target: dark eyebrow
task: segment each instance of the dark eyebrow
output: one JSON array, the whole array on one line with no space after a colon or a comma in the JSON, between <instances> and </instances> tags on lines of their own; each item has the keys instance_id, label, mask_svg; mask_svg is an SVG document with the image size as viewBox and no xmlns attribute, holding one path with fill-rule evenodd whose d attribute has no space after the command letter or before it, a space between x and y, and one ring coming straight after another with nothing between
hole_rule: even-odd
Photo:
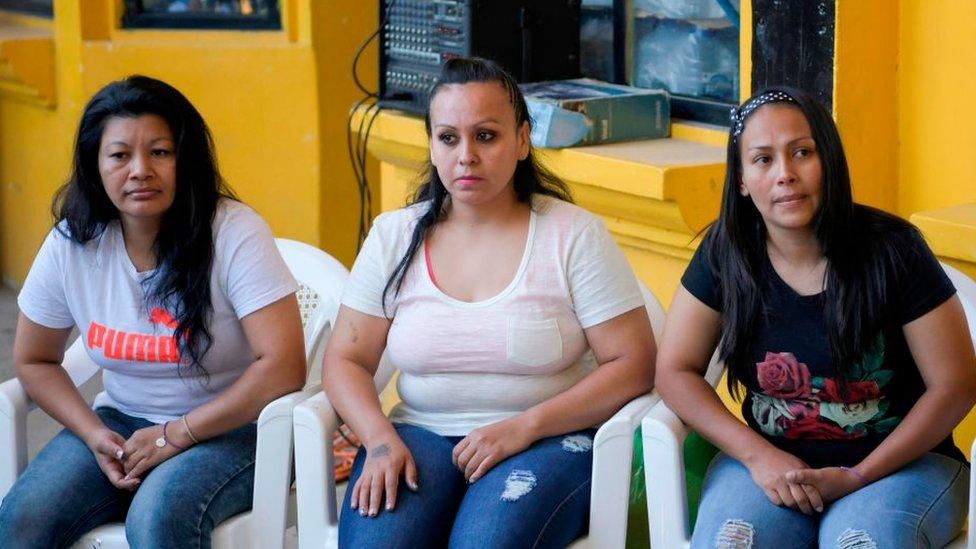
<instances>
[{"instance_id":1,"label":"dark eyebrow","mask_svg":"<svg viewBox=\"0 0 976 549\"><path fill-rule=\"evenodd\" d=\"M786 144L789 146L793 145L801 141L807 140L814 141L814 146L816 143L811 136L801 136L790 141ZM759 151L771 149L773 146L764 144L747 148L747 151L751 151L755 150Z\"/></svg>"},{"instance_id":2,"label":"dark eyebrow","mask_svg":"<svg viewBox=\"0 0 976 549\"><path fill-rule=\"evenodd\" d=\"M157 137L150 141L150 145L155 144L161 141L165 141L174 142L174 140L170 138L166 137ZM122 141L117 140L108 143L108 145L129 146L129 143Z\"/></svg>"},{"instance_id":3,"label":"dark eyebrow","mask_svg":"<svg viewBox=\"0 0 976 549\"><path fill-rule=\"evenodd\" d=\"M486 124L495 124L500 125L503 123L498 120L494 118L486 118L475 123L474 126L478 126ZM444 128L453 130L457 130L455 127L447 124L435 124L434 127L437 128Z\"/></svg>"}]
</instances>

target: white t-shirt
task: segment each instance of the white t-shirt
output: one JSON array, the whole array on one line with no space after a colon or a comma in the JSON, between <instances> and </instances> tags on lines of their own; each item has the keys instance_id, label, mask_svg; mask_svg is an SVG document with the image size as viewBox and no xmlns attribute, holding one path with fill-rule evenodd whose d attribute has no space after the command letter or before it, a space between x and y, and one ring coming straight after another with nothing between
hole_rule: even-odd
<instances>
[{"instance_id":1,"label":"white t-shirt","mask_svg":"<svg viewBox=\"0 0 976 549\"><path fill-rule=\"evenodd\" d=\"M138 273L127 254L118 220L109 224L101 235L82 245L65 238L58 230L51 231L38 253L18 297L19 308L32 322L55 329L78 326L90 358L103 368L104 391L97 396L94 405L112 407L124 413L159 423L173 419L204 403L236 381L256 358L245 337L240 319L296 291L297 285L276 247L270 228L250 207L232 200L221 200L213 223L215 255L211 275L212 312L208 326L214 342L200 364L210 376L207 382L196 367L179 369L179 352L172 334L176 326L172 313L159 306L147 307L141 282L152 272Z\"/></svg>"},{"instance_id":2,"label":"white t-shirt","mask_svg":"<svg viewBox=\"0 0 976 549\"><path fill-rule=\"evenodd\" d=\"M534 199L524 256L512 281L497 296L469 304L446 295L431 281L421 250L412 262L395 299L389 292L385 313L380 300L387 280L407 248L416 221L428 204L420 204L378 216L354 266L342 300L347 307L373 316L393 318L387 341L387 355L400 373L397 389L402 402L392 411L391 420L417 425L444 436L464 436L476 428L509 418L568 389L591 371L595 364L582 331L643 305L643 299L631 268L599 218L573 204L540 195Z\"/></svg>"}]
</instances>

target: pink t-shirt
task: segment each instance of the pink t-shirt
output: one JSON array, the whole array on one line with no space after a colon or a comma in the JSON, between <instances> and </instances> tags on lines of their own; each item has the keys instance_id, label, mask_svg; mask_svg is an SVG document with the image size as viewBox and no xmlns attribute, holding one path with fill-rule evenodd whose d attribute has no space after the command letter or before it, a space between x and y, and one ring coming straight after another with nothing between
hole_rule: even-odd
<instances>
[{"instance_id":1,"label":"pink t-shirt","mask_svg":"<svg viewBox=\"0 0 976 549\"><path fill-rule=\"evenodd\" d=\"M378 216L355 264L343 298L344 305L370 315L393 318L386 345L388 357L401 373L397 386L401 401L390 417L395 421L417 425L446 436L464 436L475 428L511 417L566 390L595 368L583 330L644 305L638 284L625 258L598 217L574 205L552 198L542 196L534 198L525 252L511 284L494 297L471 304L443 294L431 280L421 250L410 265L397 296L388 295L386 312L380 303L384 285L408 246L416 220L427 204L420 204Z\"/></svg>"}]
</instances>

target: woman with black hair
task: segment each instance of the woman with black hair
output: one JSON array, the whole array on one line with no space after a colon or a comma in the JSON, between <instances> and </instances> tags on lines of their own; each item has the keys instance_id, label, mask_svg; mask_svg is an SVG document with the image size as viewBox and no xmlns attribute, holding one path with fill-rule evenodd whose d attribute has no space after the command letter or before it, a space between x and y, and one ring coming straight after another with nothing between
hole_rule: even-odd
<instances>
[{"instance_id":1,"label":"woman with black hair","mask_svg":"<svg viewBox=\"0 0 976 549\"><path fill-rule=\"evenodd\" d=\"M279 254L269 228L255 212L233 198L218 172L210 133L200 114L179 91L160 81L139 75L104 86L86 105L76 137L72 176L54 199L55 226L41 247L17 300L21 310L14 347L14 368L26 391L39 406L66 428L40 451L0 504L0 537L5 547L67 547L90 529L108 522L125 522L127 542L133 547L209 547L212 529L222 521L251 507L253 487L257 416L267 403L302 386L305 377L302 327L295 295L297 285ZM104 390L89 409L60 363L69 333L77 325L90 358L103 368Z\"/></svg>"},{"instance_id":2,"label":"woman with black hair","mask_svg":"<svg viewBox=\"0 0 976 549\"><path fill-rule=\"evenodd\" d=\"M728 148L727 174L719 219L708 232L683 277L670 309L657 364L656 385L666 403L687 423L722 450L707 470L692 547L942 547L959 533L966 516L969 467L950 435L976 400L974 354L963 309L951 283L916 228L891 214L853 203L847 164L836 127L828 112L806 93L786 87L762 90L733 112ZM744 387L742 411L748 426L736 420L701 376L716 346L728 369L728 386L735 396Z\"/></svg>"},{"instance_id":3,"label":"woman with black hair","mask_svg":"<svg viewBox=\"0 0 976 549\"><path fill-rule=\"evenodd\" d=\"M330 401L363 442L352 471L339 526L340 547L563 547L584 533L589 504L593 427L651 387L654 342L639 287L626 261L599 218L571 204L565 185L535 164L529 140L530 126L525 102L514 80L495 63L477 58L448 60L431 94L426 118L431 167L411 206L378 217L353 268L324 362L323 385ZM383 351L399 370L398 389L402 401L387 419L382 412L372 379Z\"/></svg>"}]
</instances>

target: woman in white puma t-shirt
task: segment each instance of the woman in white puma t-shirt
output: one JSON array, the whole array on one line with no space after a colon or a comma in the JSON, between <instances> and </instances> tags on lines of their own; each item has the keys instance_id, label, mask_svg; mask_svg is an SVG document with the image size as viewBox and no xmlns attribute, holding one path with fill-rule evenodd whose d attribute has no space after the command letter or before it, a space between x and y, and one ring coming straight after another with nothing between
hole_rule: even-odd
<instances>
[{"instance_id":1,"label":"woman in white puma t-shirt","mask_svg":"<svg viewBox=\"0 0 976 549\"><path fill-rule=\"evenodd\" d=\"M534 164L529 141L530 124L524 100L514 80L493 62L477 59L458 59L446 62L428 108L431 169L412 206L379 216L354 266L325 360L323 380L330 402L364 442L355 462L340 521L339 546L404 547L449 545L453 547L564 546L584 533L588 513L593 429L632 398L651 389L655 348L639 287L625 259L598 218L571 203L564 184ZM372 378L384 349L400 373L398 388L402 401L388 418L382 414Z\"/></svg>"},{"instance_id":2,"label":"woman in white puma t-shirt","mask_svg":"<svg viewBox=\"0 0 976 549\"><path fill-rule=\"evenodd\" d=\"M14 348L14 364L18 378L35 403L67 428L43 448L3 499L0 511L0 543L5 547L67 547L96 525L124 521L130 547L209 547L212 529L220 522L251 508L257 427L252 423L270 400L301 387L305 377L302 329L295 293L297 285L278 252L268 226L254 211L232 198L218 173L209 132L200 114L180 92L159 80L135 76L107 85L92 98L83 112L76 143L72 176L54 201L58 221L39 251L17 301L21 310ZM104 391L90 409L61 365L67 337L76 325L91 359L103 368Z\"/></svg>"}]
</instances>

